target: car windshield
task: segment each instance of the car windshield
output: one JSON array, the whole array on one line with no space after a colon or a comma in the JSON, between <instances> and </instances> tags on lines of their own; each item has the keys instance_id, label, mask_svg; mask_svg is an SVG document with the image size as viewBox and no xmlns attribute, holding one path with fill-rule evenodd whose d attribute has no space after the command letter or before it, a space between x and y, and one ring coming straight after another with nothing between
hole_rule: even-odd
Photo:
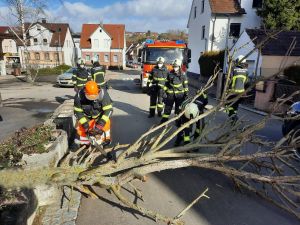
<instances>
[{"instance_id":1,"label":"car windshield","mask_svg":"<svg viewBox=\"0 0 300 225\"><path fill-rule=\"evenodd\" d=\"M76 68L71 68L64 73L73 73L75 69Z\"/></svg>"},{"instance_id":2,"label":"car windshield","mask_svg":"<svg viewBox=\"0 0 300 225\"><path fill-rule=\"evenodd\" d=\"M176 48L148 48L146 51L146 57L145 59L146 63L155 63L158 57L164 57L167 64L171 64L175 59L178 59L183 60L183 55L184 49Z\"/></svg>"}]
</instances>

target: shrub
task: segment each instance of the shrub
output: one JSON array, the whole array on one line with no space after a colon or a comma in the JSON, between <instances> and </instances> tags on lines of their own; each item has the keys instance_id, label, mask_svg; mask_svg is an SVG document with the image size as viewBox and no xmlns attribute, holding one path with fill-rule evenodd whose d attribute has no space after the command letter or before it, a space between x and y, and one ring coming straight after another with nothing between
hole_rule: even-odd
<instances>
[{"instance_id":1,"label":"shrub","mask_svg":"<svg viewBox=\"0 0 300 225\"><path fill-rule=\"evenodd\" d=\"M200 57L198 61L200 68L200 74L207 77L212 76L214 73L216 66L218 66L222 68L224 61L224 51L207 51L209 52L204 52Z\"/></svg>"},{"instance_id":2,"label":"shrub","mask_svg":"<svg viewBox=\"0 0 300 225\"><path fill-rule=\"evenodd\" d=\"M42 75L57 75L61 74L71 68L70 66L64 64L53 68L45 68L39 69L39 73L37 74Z\"/></svg>"},{"instance_id":3,"label":"shrub","mask_svg":"<svg viewBox=\"0 0 300 225\"><path fill-rule=\"evenodd\" d=\"M284 75L288 77L288 79L293 81L297 83L296 84L300 86L300 65L293 65L289 67L287 67L284 71Z\"/></svg>"}]
</instances>

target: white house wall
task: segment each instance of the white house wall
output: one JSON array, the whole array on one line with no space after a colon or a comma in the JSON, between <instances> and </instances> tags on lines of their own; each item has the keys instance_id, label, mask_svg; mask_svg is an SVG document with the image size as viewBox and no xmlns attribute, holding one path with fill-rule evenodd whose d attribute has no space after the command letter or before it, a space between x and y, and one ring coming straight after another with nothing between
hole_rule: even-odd
<instances>
[{"instance_id":1,"label":"white house wall","mask_svg":"<svg viewBox=\"0 0 300 225\"><path fill-rule=\"evenodd\" d=\"M254 43L252 42L248 34L244 31L233 47L230 52L230 55L235 59L240 55L246 56L248 53L252 51L255 47ZM257 76L260 76L261 74L261 69L260 69L262 65L262 56L260 55L259 57L259 50L256 50L246 59L248 64L249 64L249 68L250 72L249 76L253 76L254 71L255 72L256 66L257 64L258 65L257 74ZM257 59L258 60L258 64L257 63Z\"/></svg>"},{"instance_id":2,"label":"white house wall","mask_svg":"<svg viewBox=\"0 0 300 225\"><path fill-rule=\"evenodd\" d=\"M241 32L243 32L246 28L250 29L251 28L260 28L261 23L261 19L256 13L257 10L254 8L252 8L253 0L241 0L241 7L245 9L247 13L248 14L243 15L243 22L241 26Z\"/></svg>"},{"instance_id":3,"label":"white house wall","mask_svg":"<svg viewBox=\"0 0 300 225\"><path fill-rule=\"evenodd\" d=\"M4 39L2 42L2 47L3 53L11 53L15 54L18 53L16 41L12 39Z\"/></svg>"},{"instance_id":4,"label":"white house wall","mask_svg":"<svg viewBox=\"0 0 300 225\"><path fill-rule=\"evenodd\" d=\"M194 0L193 3L191 10L191 14L188 26L189 37L188 38L188 45L191 50L191 62L189 66L189 72L195 73L199 74L199 67L198 60L200 56L200 53L206 51L208 46L210 25L211 11L209 3L209 0L205 0L205 4L204 11L205 12L201 13L201 0ZM204 39L201 39L202 30L202 26L205 26L205 30L206 30ZM194 9L195 5L197 8L197 16L198 17L194 18Z\"/></svg>"},{"instance_id":5,"label":"white house wall","mask_svg":"<svg viewBox=\"0 0 300 225\"><path fill-rule=\"evenodd\" d=\"M99 26L94 33L90 36L91 40L91 48L89 49L85 49L85 52L110 52L111 44L111 38L104 30L104 29ZM98 39L98 47L94 44L96 39L97 41ZM100 31L101 29L101 33Z\"/></svg>"},{"instance_id":6,"label":"white house wall","mask_svg":"<svg viewBox=\"0 0 300 225\"><path fill-rule=\"evenodd\" d=\"M70 66L74 65L75 52L75 48L73 40L71 34L70 29L68 29L66 35L63 49L64 55L64 62L65 64Z\"/></svg>"},{"instance_id":7,"label":"white house wall","mask_svg":"<svg viewBox=\"0 0 300 225\"><path fill-rule=\"evenodd\" d=\"M51 43L53 33L41 25L41 30L37 30L37 25L33 25L29 30L30 40L30 46L29 46L26 48L30 51L60 51L61 49L57 47L50 47L50 41ZM43 43L43 39L47 39L47 44L45 44ZM38 39L36 44L34 44L34 38Z\"/></svg>"}]
</instances>

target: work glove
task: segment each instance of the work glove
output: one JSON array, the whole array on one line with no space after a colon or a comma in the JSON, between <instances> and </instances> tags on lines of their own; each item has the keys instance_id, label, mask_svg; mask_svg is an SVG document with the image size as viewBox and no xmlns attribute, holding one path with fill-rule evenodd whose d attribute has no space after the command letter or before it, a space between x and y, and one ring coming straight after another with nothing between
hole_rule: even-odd
<instances>
[{"instance_id":1,"label":"work glove","mask_svg":"<svg viewBox=\"0 0 300 225\"><path fill-rule=\"evenodd\" d=\"M86 123L82 124L82 128L83 127L85 132L87 133L89 130L89 123L88 122L84 122Z\"/></svg>"},{"instance_id":2,"label":"work glove","mask_svg":"<svg viewBox=\"0 0 300 225\"><path fill-rule=\"evenodd\" d=\"M95 132L99 135L102 135L104 133L103 128L101 125L95 125L95 129L94 127Z\"/></svg>"}]
</instances>

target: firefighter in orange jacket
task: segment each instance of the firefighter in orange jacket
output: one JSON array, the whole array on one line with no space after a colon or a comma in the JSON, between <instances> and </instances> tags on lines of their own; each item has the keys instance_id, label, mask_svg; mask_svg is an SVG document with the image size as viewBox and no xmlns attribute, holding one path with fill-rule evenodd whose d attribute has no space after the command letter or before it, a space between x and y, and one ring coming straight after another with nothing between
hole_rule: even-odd
<instances>
[{"instance_id":1,"label":"firefighter in orange jacket","mask_svg":"<svg viewBox=\"0 0 300 225\"><path fill-rule=\"evenodd\" d=\"M113 110L112 101L108 93L102 89L99 88L96 82L92 81L88 81L83 89L78 92L75 97L74 102L74 112L78 122L76 129L78 138L75 141L77 144L88 145L90 144L89 135L91 132L96 133L102 137L104 133L104 145L110 144L111 139L110 136L110 118L112 114Z\"/></svg>"}]
</instances>

